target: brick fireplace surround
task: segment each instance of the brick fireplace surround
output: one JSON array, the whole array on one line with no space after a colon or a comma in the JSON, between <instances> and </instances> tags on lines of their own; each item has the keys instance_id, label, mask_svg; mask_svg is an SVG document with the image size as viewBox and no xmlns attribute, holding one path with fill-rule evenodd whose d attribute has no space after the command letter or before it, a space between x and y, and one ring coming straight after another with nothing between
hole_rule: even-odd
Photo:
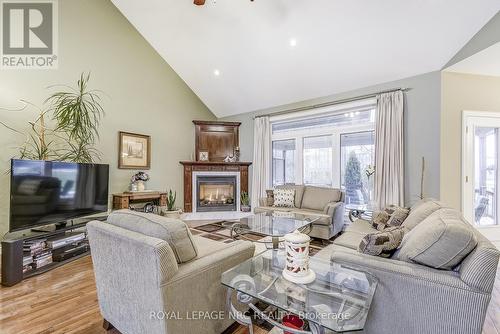
<instances>
[{"instance_id":1,"label":"brick fireplace surround","mask_svg":"<svg viewBox=\"0 0 500 334\"><path fill-rule=\"evenodd\" d=\"M242 191L248 192L248 169L252 162L234 162L230 163L224 162L213 162L191 161L182 161L180 162L184 167L184 212L190 213L196 210L196 204L193 200L193 192L196 192L196 185L193 178L193 174L214 175L214 176L228 174L237 174L239 182L237 186L239 190L236 200L239 205L239 194Z\"/></svg>"}]
</instances>

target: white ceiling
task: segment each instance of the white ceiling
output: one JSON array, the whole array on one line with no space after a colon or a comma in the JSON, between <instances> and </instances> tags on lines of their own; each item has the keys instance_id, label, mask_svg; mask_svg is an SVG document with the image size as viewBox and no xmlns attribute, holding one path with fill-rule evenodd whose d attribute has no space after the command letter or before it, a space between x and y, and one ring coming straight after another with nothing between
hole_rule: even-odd
<instances>
[{"instance_id":1,"label":"white ceiling","mask_svg":"<svg viewBox=\"0 0 500 334\"><path fill-rule=\"evenodd\" d=\"M440 69L500 8L500 0L415 0L411 1L391 0L293 0L219 0L214 4L212 0L207 0L205 6L196 6L189 0L112 0L117 7L211 110L219 117L252 111L323 96L407 77ZM290 45L290 39L295 39L296 47ZM219 76L214 75L215 70L220 72Z\"/></svg>"},{"instance_id":2,"label":"white ceiling","mask_svg":"<svg viewBox=\"0 0 500 334\"><path fill-rule=\"evenodd\" d=\"M500 42L493 45L461 61L445 69L446 71L453 72L465 73L481 75L496 76L500 76Z\"/></svg>"}]
</instances>

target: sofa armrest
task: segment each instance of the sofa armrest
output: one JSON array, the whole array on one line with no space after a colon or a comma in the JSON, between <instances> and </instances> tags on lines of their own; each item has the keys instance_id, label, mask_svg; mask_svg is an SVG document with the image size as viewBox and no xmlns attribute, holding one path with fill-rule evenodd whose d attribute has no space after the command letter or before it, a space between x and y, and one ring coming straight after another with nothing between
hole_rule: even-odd
<instances>
[{"instance_id":1,"label":"sofa armrest","mask_svg":"<svg viewBox=\"0 0 500 334\"><path fill-rule=\"evenodd\" d=\"M344 224L345 206L344 202L332 202L328 204L327 204L324 210L324 213L330 216L332 220L333 230L333 235L335 235L342 231Z\"/></svg>"},{"instance_id":2,"label":"sofa armrest","mask_svg":"<svg viewBox=\"0 0 500 334\"><path fill-rule=\"evenodd\" d=\"M331 258L333 262L342 264L349 267L356 268L371 273L380 280L384 280L389 284L396 284L393 286L398 286L397 282L409 280L414 281L421 281L426 285L433 286L438 285L458 289L467 290L471 292L481 292L472 288L463 282L457 272L440 270L435 269L412 263L391 259L359 253L339 251L337 250L332 253Z\"/></svg>"},{"instance_id":3,"label":"sofa armrest","mask_svg":"<svg viewBox=\"0 0 500 334\"><path fill-rule=\"evenodd\" d=\"M342 202L329 202L325 207L323 211L324 211L324 213L333 217L336 213L338 211L342 211L342 215L344 212L345 204Z\"/></svg>"},{"instance_id":4,"label":"sofa armrest","mask_svg":"<svg viewBox=\"0 0 500 334\"><path fill-rule=\"evenodd\" d=\"M267 206L267 197L262 197L260 198L259 199L259 206L263 207L266 206Z\"/></svg>"},{"instance_id":5,"label":"sofa armrest","mask_svg":"<svg viewBox=\"0 0 500 334\"><path fill-rule=\"evenodd\" d=\"M214 269L223 269L221 273L254 256L255 246L251 241L234 241L226 247L207 256L201 257L180 265L176 274L165 284L167 285L177 281L181 281L187 278L201 275L205 272Z\"/></svg>"},{"instance_id":6,"label":"sofa armrest","mask_svg":"<svg viewBox=\"0 0 500 334\"><path fill-rule=\"evenodd\" d=\"M185 315L194 312L202 312L208 314L227 312L226 305L226 295L227 289L221 283L221 277L222 273L252 257L254 253L255 246L251 241L233 241L225 248L208 255L180 265L177 274L162 286L162 293L165 312L183 315L181 319L165 319L168 332L177 333L221 333L234 321L227 314L219 320L207 319L202 318L193 320L186 319Z\"/></svg>"}]
</instances>

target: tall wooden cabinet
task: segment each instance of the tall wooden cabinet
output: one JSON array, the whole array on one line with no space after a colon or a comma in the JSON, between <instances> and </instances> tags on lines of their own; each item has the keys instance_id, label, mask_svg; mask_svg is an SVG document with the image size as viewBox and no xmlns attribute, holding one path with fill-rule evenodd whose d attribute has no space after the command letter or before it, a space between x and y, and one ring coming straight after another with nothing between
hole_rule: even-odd
<instances>
[{"instance_id":1,"label":"tall wooden cabinet","mask_svg":"<svg viewBox=\"0 0 500 334\"><path fill-rule=\"evenodd\" d=\"M221 162L228 156L233 156L237 147L239 146L239 127L242 123L236 122L199 121L194 120L195 128L195 160L199 162L199 151L208 151L209 155L209 161L214 162Z\"/></svg>"}]
</instances>

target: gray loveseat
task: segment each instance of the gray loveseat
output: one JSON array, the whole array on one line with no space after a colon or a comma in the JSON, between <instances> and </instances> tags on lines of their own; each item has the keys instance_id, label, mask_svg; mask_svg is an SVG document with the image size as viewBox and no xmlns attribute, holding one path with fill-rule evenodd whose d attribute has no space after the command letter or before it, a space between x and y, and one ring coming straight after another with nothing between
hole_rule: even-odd
<instances>
[{"instance_id":1,"label":"gray loveseat","mask_svg":"<svg viewBox=\"0 0 500 334\"><path fill-rule=\"evenodd\" d=\"M338 234L342 229L344 225L345 202L345 193L339 189L299 185L283 185L275 188L295 189L294 208L282 207L276 207L269 203L267 198L260 199L258 207L254 209L254 213L282 212L293 213L299 217L305 218L308 217L315 217L320 218L314 222L312 230L309 234L312 237L327 240Z\"/></svg>"},{"instance_id":2,"label":"gray loveseat","mask_svg":"<svg viewBox=\"0 0 500 334\"><path fill-rule=\"evenodd\" d=\"M320 251L317 256L369 272L376 276L379 281L365 327L365 333L403 333L407 334L436 333L472 334L481 332L495 279L500 252L474 228L464 221L460 212L446 208L439 202L432 200L423 200L413 206L403 225L407 231L403 240L403 246L390 259L358 253L357 248L362 238L367 234L375 231L369 222L359 219L346 228L345 232L336 239L333 244ZM414 253L413 261L401 260L404 244L415 240L431 230L436 230L434 224L445 224L451 219L456 224L467 224L458 227L471 230L477 245L462 261L451 270L435 269L418 263L420 254ZM439 255L447 252L446 247L434 258L426 260L437 262L441 260ZM425 244L426 239L418 239L416 245Z\"/></svg>"},{"instance_id":3,"label":"gray loveseat","mask_svg":"<svg viewBox=\"0 0 500 334\"><path fill-rule=\"evenodd\" d=\"M87 224L96 281L99 304L102 316L123 334L137 334L141 333L156 334L202 333L210 334L223 332L233 321L226 312L226 290L221 284L221 273L252 257L254 253L254 245L247 241L235 241L227 244L191 234L183 221L153 215L121 210L112 213L108 219L108 223L94 221Z\"/></svg>"}]
</instances>

